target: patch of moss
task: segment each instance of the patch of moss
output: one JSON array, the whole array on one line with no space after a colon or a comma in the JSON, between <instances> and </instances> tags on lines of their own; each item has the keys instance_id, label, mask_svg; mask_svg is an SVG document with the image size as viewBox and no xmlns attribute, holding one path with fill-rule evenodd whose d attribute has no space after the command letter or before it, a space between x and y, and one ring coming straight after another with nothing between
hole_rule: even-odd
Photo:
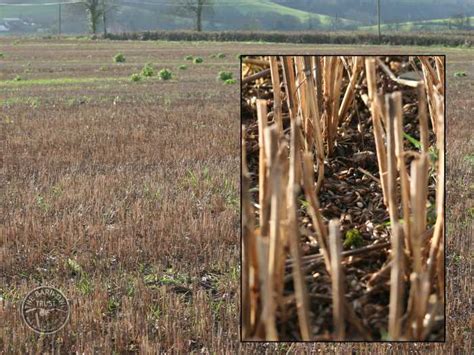
<instances>
[{"instance_id":1,"label":"patch of moss","mask_svg":"<svg viewBox=\"0 0 474 355\"><path fill-rule=\"evenodd\" d=\"M348 230L345 234L345 239L343 243L343 246L347 248L352 248L352 247L356 248L362 246L363 244L363 239L361 233L356 229L355 228Z\"/></svg>"}]
</instances>

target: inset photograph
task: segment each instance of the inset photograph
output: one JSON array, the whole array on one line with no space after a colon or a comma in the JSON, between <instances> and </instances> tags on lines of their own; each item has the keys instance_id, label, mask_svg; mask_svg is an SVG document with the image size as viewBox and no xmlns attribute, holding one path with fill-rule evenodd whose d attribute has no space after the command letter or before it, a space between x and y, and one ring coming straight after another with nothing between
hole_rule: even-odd
<instances>
[{"instance_id":1,"label":"inset photograph","mask_svg":"<svg viewBox=\"0 0 474 355\"><path fill-rule=\"evenodd\" d=\"M444 342L445 338L445 90L445 57L429 55L403 56L302 56L249 55L241 57L242 181L242 252L241 341L411 341Z\"/></svg>"}]
</instances>

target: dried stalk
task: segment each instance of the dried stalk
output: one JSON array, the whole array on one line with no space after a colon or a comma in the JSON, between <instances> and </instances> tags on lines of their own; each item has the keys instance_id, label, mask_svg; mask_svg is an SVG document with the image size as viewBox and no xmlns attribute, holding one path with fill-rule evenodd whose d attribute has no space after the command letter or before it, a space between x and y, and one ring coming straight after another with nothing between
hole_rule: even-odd
<instances>
[{"instance_id":1,"label":"dried stalk","mask_svg":"<svg viewBox=\"0 0 474 355\"><path fill-rule=\"evenodd\" d=\"M296 94L295 76L293 67L292 58L287 56L282 56L281 60L283 68L283 79L286 89L286 94L287 102L289 110L290 118L291 120L295 120L297 115L296 98L295 94Z\"/></svg>"},{"instance_id":2,"label":"dried stalk","mask_svg":"<svg viewBox=\"0 0 474 355\"><path fill-rule=\"evenodd\" d=\"M298 185L296 179L296 156L300 148L297 145L297 137L299 125L292 119L291 124L290 161L289 170L289 176L287 192L288 216L288 235L291 254L295 264L293 271L293 277L295 290L295 294L297 302L297 310L300 329L302 340L307 341L311 339L311 331L309 314L308 297L306 286L301 266L301 261L298 229L297 225L296 204L296 200Z\"/></svg>"},{"instance_id":3,"label":"dried stalk","mask_svg":"<svg viewBox=\"0 0 474 355\"><path fill-rule=\"evenodd\" d=\"M267 126L267 107L266 100L257 100L257 110L259 142L259 194L260 216L260 231L261 236L268 236L268 202L269 200L267 190L267 166L265 150L265 140L264 133Z\"/></svg>"},{"instance_id":4,"label":"dried stalk","mask_svg":"<svg viewBox=\"0 0 474 355\"><path fill-rule=\"evenodd\" d=\"M320 208L319 201L313 190L314 185L313 174L313 158L311 153L308 152L303 154L303 186L306 200L308 201L308 212L311 218L314 227L316 231L316 238L320 247L320 251L323 256L328 272L330 272L330 257L326 240L327 240L327 231L321 214L319 210Z\"/></svg>"},{"instance_id":5,"label":"dried stalk","mask_svg":"<svg viewBox=\"0 0 474 355\"><path fill-rule=\"evenodd\" d=\"M380 101L377 94L376 83L375 58L367 58L365 61L368 91L370 106L372 117L378 164L384 203L388 207L387 174L387 160L385 147L383 139L383 131L380 112L382 111L380 107Z\"/></svg>"},{"instance_id":6,"label":"dried stalk","mask_svg":"<svg viewBox=\"0 0 474 355\"><path fill-rule=\"evenodd\" d=\"M313 143L312 140L312 126L310 122L310 109L308 103L308 95L311 94L306 91L307 86L306 83L307 79L304 72L304 66L305 68L304 57L298 56L294 58L295 64L296 76L297 80L296 83L297 91L299 102L299 113L303 124L304 140L304 150L306 151L311 148Z\"/></svg>"},{"instance_id":7,"label":"dried stalk","mask_svg":"<svg viewBox=\"0 0 474 355\"><path fill-rule=\"evenodd\" d=\"M270 231L268 267L268 272L266 285L267 289L263 315L265 325L266 339L272 341L278 340L275 317L277 306L275 299L281 297L275 293L276 287L282 281L277 279L279 267L278 263L278 259L281 253L280 230L280 215L281 191L280 187L282 171L280 161L281 154L277 156L278 144L278 128L274 126L265 128L265 139L267 151L266 158L268 164L269 172L269 183L271 187L271 208Z\"/></svg>"},{"instance_id":8,"label":"dried stalk","mask_svg":"<svg viewBox=\"0 0 474 355\"><path fill-rule=\"evenodd\" d=\"M357 56L355 60L352 73L350 79L349 85L347 86L345 94L338 112L338 122L341 123L343 118L353 101L355 94L355 86L359 76L362 70L363 64L363 57Z\"/></svg>"},{"instance_id":9,"label":"dried stalk","mask_svg":"<svg viewBox=\"0 0 474 355\"><path fill-rule=\"evenodd\" d=\"M421 150L424 154L428 152L428 125L426 107L426 100L425 85L421 82L418 87L418 114L420 125L420 132Z\"/></svg>"},{"instance_id":10,"label":"dried stalk","mask_svg":"<svg viewBox=\"0 0 474 355\"><path fill-rule=\"evenodd\" d=\"M402 303L404 294L404 285L403 281L404 267L404 263L403 240L401 234L401 229L397 221L392 227L392 234L391 238L392 246L392 260L391 264L390 287L389 321L389 335L391 340L400 340L401 334Z\"/></svg>"},{"instance_id":11,"label":"dried stalk","mask_svg":"<svg viewBox=\"0 0 474 355\"><path fill-rule=\"evenodd\" d=\"M252 82L265 77L269 76L271 73L270 69L266 69L252 75L246 77L242 79L242 85L244 85Z\"/></svg>"},{"instance_id":12,"label":"dried stalk","mask_svg":"<svg viewBox=\"0 0 474 355\"><path fill-rule=\"evenodd\" d=\"M414 271L418 274L422 272L422 250L423 244L422 236L426 228L426 212L427 190L427 174L428 172L427 159L425 154L421 154L419 159L413 161L411 165L411 205L413 217L411 221L412 229L411 239L414 267Z\"/></svg>"},{"instance_id":13,"label":"dried stalk","mask_svg":"<svg viewBox=\"0 0 474 355\"><path fill-rule=\"evenodd\" d=\"M259 288L258 279L258 266L255 241L255 236L254 232L255 228L254 213L249 194L250 182L249 172L247 167L246 152L245 127L242 125L242 248L243 252L242 269L242 283L243 303L242 318L243 322L242 327L244 340L254 333L257 319L257 309Z\"/></svg>"},{"instance_id":14,"label":"dried stalk","mask_svg":"<svg viewBox=\"0 0 474 355\"><path fill-rule=\"evenodd\" d=\"M404 238L409 251L411 251L411 243L410 238L411 234L410 209L410 189L408 175L405 163L405 157L403 143L403 127L402 104L402 97L400 92L396 92L392 94L392 99L391 103L393 106L392 110L395 116L388 116L388 120L394 120L395 150L395 154L397 158L397 162L400 179L402 203L402 208L404 221L403 226L404 234Z\"/></svg>"},{"instance_id":15,"label":"dried stalk","mask_svg":"<svg viewBox=\"0 0 474 355\"><path fill-rule=\"evenodd\" d=\"M315 191L316 195L318 194L323 182L324 176L324 148L323 133L320 121L320 110L318 106L315 96L310 93L314 93L315 89L313 81L310 76L306 76L306 80L304 86L308 93L308 99L309 111L311 119L310 119L312 126L312 131L307 134L314 134L313 140L316 148L316 152L318 165L318 177ZM304 69L306 73L310 72L309 63L305 62Z\"/></svg>"},{"instance_id":16,"label":"dried stalk","mask_svg":"<svg viewBox=\"0 0 474 355\"><path fill-rule=\"evenodd\" d=\"M436 198L436 211L437 215L428 261L428 273L431 281L434 271L434 265L436 256L444 235L444 204L445 198L444 194L445 178L445 163L444 130L444 97L439 95L436 96L437 112L440 114L436 117L437 131L436 143L438 150L438 168L437 175Z\"/></svg>"},{"instance_id":17,"label":"dried stalk","mask_svg":"<svg viewBox=\"0 0 474 355\"><path fill-rule=\"evenodd\" d=\"M390 290L389 321L389 335L392 340L398 340L400 336L400 318L402 313L401 304L403 293L403 285L401 280L403 272L403 242L398 221L396 185L397 174L395 152L395 121L401 106L401 99L399 92L385 96L386 100L387 134L387 154L388 176L388 196L389 212L391 223L392 260Z\"/></svg>"},{"instance_id":18,"label":"dried stalk","mask_svg":"<svg viewBox=\"0 0 474 355\"><path fill-rule=\"evenodd\" d=\"M418 82L410 80L403 79L401 78L397 78L385 64L378 58L377 57L377 62L382 69L390 78L392 80L402 85L405 85L411 87L417 87L418 83Z\"/></svg>"},{"instance_id":19,"label":"dried stalk","mask_svg":"<svg viewBox=\"0 0 474 355\"><path fill-rule=\"evenodd\" d=\"M329 224L329 241L331 253L331 271L332 287L333 309L333 319L335 331L335 335L334 340L344 340L345 336L344 305L345 292L344 281L344 276L341 253L342 249L340 231L340 225L338 220L331 220Z\"/></svg>"},{"instance_id":20,"label":"dried stalk","mask_svg":"<svg viewBox=\"0 0 474 355\"><path fill-rule=\"evenodd\" d=\"M397 175L395 151L395 134L394 127L395 123L393 117L396 117L396 106L395 101L397 97L392 94L385 95L386 103L386 115L388 123L387 128L387 164L388 180L387 178L388 186L388 204L389 214L391 222L391 226L398 222L397 199Z\"/></svg>"},{"instance_id":21,"label":"dried stalk","mask_svg":"<svg viewBox=\"0 0 474 355\"><path fill-rule=\"evenodd\" d=\"M242 59L242 62L246 64L255 65L263 67L268 67L269 65L269 63L265 60L261 59L249 58L246 57Z\"/></svg>"},{"instance_id":22,"label":"dried stalk","mask_svg":"<svg viewBox=\"0 0 474 355\"><path fill-rule=\"evenodd\" d=\"M273 108L274 116L275 123L278 129L280 135L283 131L282 114L282 104L280 84L280 77L278 64L277 57L273 56L269 56L269 61L271 73L273 92L274 104Z\"/></svg>"}]
</instances>

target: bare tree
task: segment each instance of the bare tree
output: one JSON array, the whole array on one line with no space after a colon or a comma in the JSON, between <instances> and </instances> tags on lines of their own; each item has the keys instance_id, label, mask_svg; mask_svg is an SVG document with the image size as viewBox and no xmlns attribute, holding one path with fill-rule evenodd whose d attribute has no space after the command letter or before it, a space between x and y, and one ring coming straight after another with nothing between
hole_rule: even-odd
<instances>
[{"instance_id":1,"label":"bare tree","mask_svg":"<svg viewBox=\"0 0 474 355\"><path fill-rule=\"evenodd\" d=\"M86 10L88 16L90 31L93 35L97 33L97 28L103 12L103 8L100 2L102 0L83 0L82 4Z\"/></svg>"},{"instance_id":2,"label":"bare tree","mask_svg":"<svg viewBox=\"0 0 474 355\"><path fill-rule=\"evenodd\" d=\"M213 2L212 0L182 0L183 5L183 9L186 13L191 14L196 17L196 24L195 28L198 32L202 31L202 19L204 10L209 10L212 8Z\"/></svg>"},{"instance_id":3,"label":"bare tree","mask_svg":"<svg viewBox=\"0 0 474 355\"><path fill-rule=\"evenodd\" d=\"M117 2L117 0L101 0L102 10L102 14L103 30L104 38L107 34L107 19L110 14L119 6Z\"/></svg>"}]
</instances>

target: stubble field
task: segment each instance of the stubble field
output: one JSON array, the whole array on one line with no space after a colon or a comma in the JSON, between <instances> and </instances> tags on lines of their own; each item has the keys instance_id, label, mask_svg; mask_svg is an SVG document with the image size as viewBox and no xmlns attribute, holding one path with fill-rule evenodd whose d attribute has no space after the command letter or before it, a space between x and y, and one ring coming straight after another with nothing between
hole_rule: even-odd
<instances>
[{"instance_id":1,"label":"stubble field","mask_svg":"<svg viewBox=\"0 0 474 355\"><path fill-rule=\"evenodd\" d=\"M414 350L429 353L468 353L470 346L469 279L474 187L472 177L474 154L472 131L473 51L464 49L325 46L229 43L112 42L106 41L1 39L0 44L0 136L2 143L2 162L0 212L0 316L0 350L5 353L30 353L43 351L140 353L161 352L272 352L314 351L351 353L353 347L367 353L370 344L282 344L239 344L240 282L240 100L238 84L226 85L216 80L219 71L230 71L238 78L239 63L236 54L265 53L371 54L410 53L447 54L447 275L447 344L380 344L371 349L384 353ZM49 284L62 290L71 301L71 319L62 331L52 336L38 336L25 326L19 311L20 303L28 291L42 284ZM168 68L176 75L169 81L159 80L156 76L132 83L130 75L139 72L146 63L152 63L157 70ZM203 57L203 63L195 64L183 58L188 55ZM126 63L114 63L112 57L123 52ZM454 77L464 71L468 77ZM188 65L186 70L177 69L182 64Z\"/></svg>"}]
</instances>

